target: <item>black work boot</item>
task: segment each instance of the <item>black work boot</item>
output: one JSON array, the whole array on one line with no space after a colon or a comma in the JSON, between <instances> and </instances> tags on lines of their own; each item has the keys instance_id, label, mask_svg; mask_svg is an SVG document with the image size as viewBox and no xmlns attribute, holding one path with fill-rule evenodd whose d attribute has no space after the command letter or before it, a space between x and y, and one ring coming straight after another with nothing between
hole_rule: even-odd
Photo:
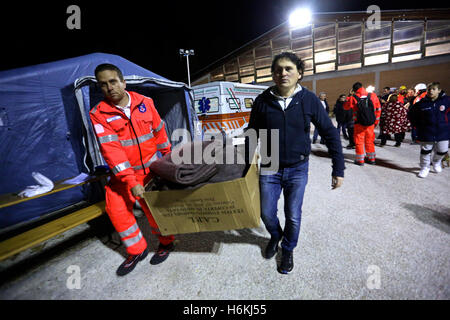
<instances>
[{"instance_id":1,"label":"black work boot","mask_svg":"<svg viewBox=\"0 0 450 320\"><path fill-rule=\"evenodd\" d=\"M169 243L171 244L165 245L164 245L160 243L157 250L150 260L150 264L152 265L156 265L161 263L165 261L168 257L170 253L170 252L174 250L175 246L174 242Z\"/></svg>"},{"instance_id":2,"label":"black work boot","mask_svg":"<svg viewBox=\"0 0 450 320\"><path fill-rule=\"evenodd\" d=\"M277 253L278 249L278 244L280 240L281 239L279 239L272 237L268 243L268 244L265 251L265 257L266 259L270 259Z\"/></svg>"},{"instance_id":3,"label":"black work boot","mask_svg":"<svg viewBox=\"0 0 450 320\"><path fill-rule=\"evenodd\" d=\"M279 273L283 274L287 274L292 271L294 266L293 257L293 251L289 251L282 249L282 253L281 262L277 270L278 270Z\"/></svg>"},{"instance_id":4,"label":"black work boot","mask_svg":"<svg viewBox=\"0 0 450 320\"><path fill-rule=\"evenodd\" d=\"M148 249L146 248L141 254L135 255L128 255L127 259L120 265L116 272L117 276L123 276L127 274L133 270L139 261L145 259L148 254Z\"/></svg>"}]
</instances>

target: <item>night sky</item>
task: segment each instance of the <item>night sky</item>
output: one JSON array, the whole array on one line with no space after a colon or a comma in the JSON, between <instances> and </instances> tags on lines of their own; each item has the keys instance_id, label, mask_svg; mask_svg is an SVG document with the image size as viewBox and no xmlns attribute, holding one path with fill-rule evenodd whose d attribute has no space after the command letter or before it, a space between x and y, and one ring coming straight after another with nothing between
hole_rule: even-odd
<instances>
[{"instance_id":1,"label":"night sky","mask_svg":"<svg viewBox=\"0 0 450 320\"><path fill-rule=\"evenodd\" d=\"M195 79L196 72L287 20L290 12L294 8L307 5L315 12L365 11L370 4L377 4L383 10L424 8L424 4L400 1L327 1L321 0L309 1L275 0L181 1L160 0L134 1L51 1L44 3L40 1L27 2L13 1L1 5L0 27L1 33L1 51L0 71L73 57L96 52L101 52L119 55L170 80L187 82L186 59L179 55L179 48L195 49L195 55L190 57L191 80ZM66 26L66 22L70 15L66 11L71 4L77 4L81 10L81 30L69 30ZM433 1L432 8L447 8L444 1Z\"/></svg>"}]
</instances>

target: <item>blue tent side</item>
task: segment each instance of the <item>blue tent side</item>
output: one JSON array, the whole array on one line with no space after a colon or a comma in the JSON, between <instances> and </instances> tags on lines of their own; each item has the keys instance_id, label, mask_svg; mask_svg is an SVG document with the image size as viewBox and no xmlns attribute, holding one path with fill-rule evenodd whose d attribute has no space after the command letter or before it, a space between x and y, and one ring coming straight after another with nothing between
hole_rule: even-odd
<instances>
[{"instance_id":1,"label":"blue tent side","mask_svg":"<svg viewBox=\"0 0 450 320\"><path fill-rule=\"evenodd\" d=\"M86 76L93 76L96 66L102 63L110 63L119 67L125 75L137 75L164 80L168 80L117 55L95 53L89 55L0 72L0 194L18 192L31 185L37 184L32 177L32 172L39 172L53 181L61 180L75 176L82 172L86 172L86 166L82 163L86 151L83 145L83 129L80 111L74 92L74 83L76 79ZM0 229L25 221L34 219L47 213L86 200L86 195L81 186L48 196L28 201L21 204L0 209ZM185 101L189 105L191 101Z\"/></svg>"}]
</instances>

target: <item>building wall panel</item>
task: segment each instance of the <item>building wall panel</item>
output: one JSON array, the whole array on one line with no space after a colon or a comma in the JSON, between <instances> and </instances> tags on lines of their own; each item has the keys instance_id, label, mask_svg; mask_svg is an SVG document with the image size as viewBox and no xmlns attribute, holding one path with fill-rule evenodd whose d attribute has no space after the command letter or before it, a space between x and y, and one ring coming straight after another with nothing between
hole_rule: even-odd
<instances>
[{"instance_id":1,"label":"building wall panel","mask_svg":"<svg viewBox=\"0 0 450 320\"><path fill-rule=\"evenodd\" d=\"M397 70L388 70L380 72L380 88L388 86L397 88L402 85L409 87L413 87L419 83L423 83L427 84L434 81L440 82L443 89L447 92L450 90L450 79L449 75L450 69L450 62L446 63L424 66L420 66ZM418 65L421 63L418 60Z\"/></svg>"}]
</instances>

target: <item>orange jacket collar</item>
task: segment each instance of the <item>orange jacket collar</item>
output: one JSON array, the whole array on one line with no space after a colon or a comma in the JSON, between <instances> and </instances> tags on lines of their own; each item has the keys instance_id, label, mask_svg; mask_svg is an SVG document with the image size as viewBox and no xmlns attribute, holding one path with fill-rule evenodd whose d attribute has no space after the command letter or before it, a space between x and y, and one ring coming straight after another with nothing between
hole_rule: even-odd
<instances>
[{"instance_id":1,"label":"orange jacket collar","mask_svg":"<svg viewBox=\"0 0 450 320\"><path fill-rule=\"evenodd\" d=\"M130 109L130 113L132 113L134 109L138 106L143 102L144 96L143 96L132 91L127 91L131 99ZM102 102L111 108L108 110L103 109L102 111L104 112L108 112L108 113L117 111L121 112L118 108L114 107L116 106L108 100L103 98ZM98 106L101 107L102 103Z\"/></svg>"}]
</instances>

